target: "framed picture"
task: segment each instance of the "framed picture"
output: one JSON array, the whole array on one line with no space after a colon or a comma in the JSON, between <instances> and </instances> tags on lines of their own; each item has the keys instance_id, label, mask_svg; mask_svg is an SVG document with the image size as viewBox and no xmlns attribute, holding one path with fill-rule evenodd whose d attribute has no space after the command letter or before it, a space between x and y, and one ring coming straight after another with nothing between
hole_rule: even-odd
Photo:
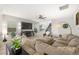
<instances>
[{"instance_id":1,"label":"framed picture","mask_svg":"<svg viewBox=\"0 0 79 59\"><path fill-rule=\"evenodd\" d=\"M79 25L79 12L77 12L76 17L76 25Z\"/></svg>"}]
</instances>

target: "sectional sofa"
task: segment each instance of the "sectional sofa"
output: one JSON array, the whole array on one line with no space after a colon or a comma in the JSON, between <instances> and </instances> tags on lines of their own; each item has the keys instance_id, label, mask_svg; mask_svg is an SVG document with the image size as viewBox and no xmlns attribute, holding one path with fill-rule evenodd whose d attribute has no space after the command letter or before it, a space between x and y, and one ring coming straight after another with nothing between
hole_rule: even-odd
<instances>
[{"instance_id":1,"label":"sectional sofa","mask_svg":"<svg viewBox=\"0 0 79 59\"><path fill-rule=\"evenodd\" d=\"M71 34L69 34L63 37L44 37L32 39L27 39L29 38L23 39L25 40L22 46L25 50L26 51L31 55L78 55L79 53L79 37Z\"/></svg>"}]
</instances>

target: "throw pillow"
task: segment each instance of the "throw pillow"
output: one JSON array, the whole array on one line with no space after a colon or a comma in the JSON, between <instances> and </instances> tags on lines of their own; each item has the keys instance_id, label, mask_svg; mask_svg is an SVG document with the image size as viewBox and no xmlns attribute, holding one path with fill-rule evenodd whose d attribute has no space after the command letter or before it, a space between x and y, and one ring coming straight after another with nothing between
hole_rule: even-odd
<instances>
[{"instance_id":1,"label":"throw pillow","mask_svg":"<svg viewBox=\"0 0 79 59\"><path fill-rule=\"evenodd\" d=\"M75 45L75 48L78 44L79 46L79 38L74 38L69 42L68 46L70 46L74 47Z\"/></svg>"}]
</instances>

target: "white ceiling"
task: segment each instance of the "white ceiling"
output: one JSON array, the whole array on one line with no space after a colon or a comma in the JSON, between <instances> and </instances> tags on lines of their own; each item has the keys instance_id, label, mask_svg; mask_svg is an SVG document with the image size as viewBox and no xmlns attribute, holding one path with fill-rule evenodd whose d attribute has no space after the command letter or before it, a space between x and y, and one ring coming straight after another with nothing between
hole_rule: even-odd
<instances>
[{"instance_id":1,"label":"white ceiling","mask_svg":"<svg viewBox=\"0 0 79 59\"><path fill-rule=\"evenodd\" d=\"M32 20L36 20L37 19L39 14L40 14L50 19L60 18L61 17L65 17L74 13L74 11L75 13L77 9L78 11L79 5L74 5L76 4L69 5L69 8L65 10L60 11L59 8L59 7L63 5L61 4L3 4L5 5L0 5L0 11L4 14L5 14L9 15L23 18Z\"/></svg>"}]
</instances>

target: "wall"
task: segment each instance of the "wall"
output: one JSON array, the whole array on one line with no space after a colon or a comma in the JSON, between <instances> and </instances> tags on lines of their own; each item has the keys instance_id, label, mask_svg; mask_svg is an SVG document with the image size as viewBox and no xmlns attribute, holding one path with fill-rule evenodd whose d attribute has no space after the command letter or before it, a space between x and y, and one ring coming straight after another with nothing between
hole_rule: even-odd
<instances>
[{"instance_id":1,"label":"wall","mask_svg":"<svg viewBox=\"0 0 79 59\"><path fill-rule=\"evenodd\" d=\"M7 28L6 27L6 31L7 29L8 28L16 28L16 32L20 31L18 32L20 32L21 30L20 26L19 28L21 22L24 22L33 23L33 27L34 27L34 23L36 22L33 21L21 18L8 15L5 15L1 14L0 19L0 34L2 34L2 31L3 29L2 25L5 21Z\"/></svg>"},{"instance_id":2,"label":"wall","mask_svg":"<svg viewBox=\"0 0 79 59\"><path fill-rule=\"evenodd\" d=\"M74 14L74 19L73 17L74 21L74 25L75 24L72 28L73 30L73 34L77 35L78 37L79 35L79 25L76 25L76 13L79 12L79 8Z\"/></svg>"},{"instance_id":3,"label":"wall","mask_svg":"<svg viewBox=\"0 0 79 59\"><path fill-rule=\"evenodd\" d=\"M1 26L2 20L2 9L0 9L0 35L2 31L2 24Z\"/></svg>"},{"instance_id":4,"label":"wall","mask_svg":"<svg viewBox=\"0 0 79 59\"><path fill-rule=\"evenodd\" d=\"M65 17L60 18L56 19L55 19L54 23L57 22L60 24L63 23L68 23L72 28L72 33L75 35L79 36L79 25L76 25L76 15L77 11L72 14ZM54 29L54 33L57 33L54 35L59 35L60 34L65 35L70 33L70 28L64 29L61 27L57 29Z\"/></svg>"},{"instance_id":5,"label":"wall","mask_svg":"<svg viewBox=\"0 0 79 59\"><path fill-rule=\"evenodd\" d=\"M4 15L4 18L7 23L12 24L8 26L11 27L16 27L14 26L18 23L16 22L23 22L34 23L34 21L30 20L17 17L8 15Z\"/></svg>"},{"instance_id":6,"label":"wall","mask_svg":"<svg viewBox=\"0 0 79 59\"><path fill-rule=\"evenodd\" d=\"M53 19L52 24L52 34L56 36L59 36L59 34L65 35L70 33L70 28L64 29L65 28L61 28L63 27L59 24L65 23L68 23L72 28L72 33L79 36L79 32L78 28L79 30L79 25L76 25L76 17L75 17L77 10L76 12L65 17L57 18L58 19ZM39 28L40 30L39 26L42 24L44 29L46 29L48 25L50 22L50 20L45 21L47 20L45 20L41 20L43 21L38 21L40 22L34 25L36 26L40 34L43 34L44 32L45 31L40 31ZM58 28L55 28L57 27L53 25L56 24L58 24L62 27L58 27L57 25Z\"/></svg>"},{"instance_id":7,"label":"wall","mask_svg":"<svg viewBox=\"0 0 79 59\"><path fill-rule=\"evenodd\" d=\"M37 28L38 33L37 31L37 36L39 36L40 37L41 35L42 37L45 32L48 26L51 22L51 20L49 19L36 19L39 20L34 26L36 27L34 28ZM40 25L42 25L42 29L44 30L40 30Z\"/></svg>"},{"instance_id":8,"label":"wall","mask_svg":"<svg viewBox=\"0 0 79 59\"><path fill-rule=\"evenodd\" d=\"M79 29L78 31L79 27L78 25L76 26L75 22L76 24L76 17L75 19L76 11L75 13L68 15L68 16L55 19L53 19L52 24L52 34L56 36L59 36L59 34L65 35L70 33L70 28L65 29L61 27L63 26L60 25L63 23L68 23L72 28L72 33L79 36ZM41 20L43 21L38 21L40 22L34 25L36 26L40 34L43 34L44 32L45 31L40 31L39 28L40 30L39 26L42 24L44 29L46 29L48 25L51 21L49 20L45 21L47 20ZM57 26L59 28L56 28L56 25L54 27L54 24L58 24L58 25L62 26L60 27Z\"/></svg>"}]
</instances>

